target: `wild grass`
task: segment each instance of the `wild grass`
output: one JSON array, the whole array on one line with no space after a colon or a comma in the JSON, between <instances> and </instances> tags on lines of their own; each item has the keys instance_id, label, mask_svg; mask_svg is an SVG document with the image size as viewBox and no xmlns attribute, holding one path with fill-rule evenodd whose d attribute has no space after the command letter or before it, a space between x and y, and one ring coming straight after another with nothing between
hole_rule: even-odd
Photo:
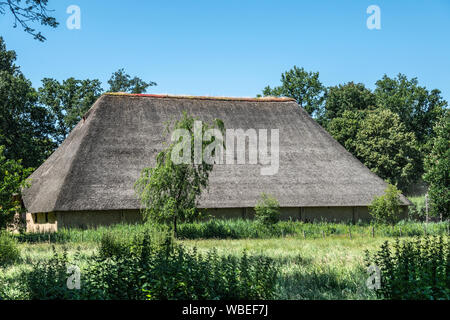
<instances>
[{"instance_id":1,"label":"wild grass","mask_svg":"<svg viewBox=\"0 0 450 320\"><path fill-rule=\"evenodd\" d=\"M377 237L401 237L431 235L444 235L449 233L449 221L426 224L422 222L402 221L394 225L359 223L355 224L323 222L307 223L300 221L281 221L268 227L252 220L238 219L227 220L213 219L208 221L178 224L177 237L182 239L262 239L290 237L312 239L326 237L350 237L354 238ZM62 229L55 233L44 233L22 234L16 235L18 242L35 243L79 243L90 242L99 243L104 233L114 233L115 237L132 239L136 235L145 231L151 233L155 236L169 232L168 227L156 224L119 224L112 226L86 230L76 229Z\"/></svg>"},{"instance_id":2,"label":"wild grass","mask_svg":"<svg viewBox=\"0 0 450 320\"><path fill-rule=\"evenodd\" d=\"M364 264L364 250L372 251L379 247L386 238L365 238L353 239L336 237L332 238L300 239L288 237L281 239L256 239L234 240L186 240L182 242L189 246L195 246L200 249L206 250L212 248L224 253L240 255L242 250L271 257L275 262L280 264L281 270L278 280L277 299L376 299L375 294L365 286L367 274Z\"/></svg>"},{"instance_id":3,"label":"wild grass","mask_svg":"<svg viewBox=\"0 0 450 320\"><path fill-rule=\"evenodd\" d=\"M280 222L272 228L262 228L254 222L243 220L213 220L208 222L179 225L178 242L190 248L196 247L202 253L215 247L219 254L230 254L239 257L246 251L250 254L260 254L271 258L280 266L277 280L276 299L377 299L376 295L366 287L365 282L368 276L364 262L364 251L376 252L384 241L400 237L407 239L413 236L422 236L426 233L430 235L442 235L448 233L449 222L436 223L402 222L393 226L365 224L324 223L326 222L309 223L286 221ZM46 261L51 258L53 245L60 252L64 246L70 259L76 255L81 267L98 251L103 234L110 234L119 239L128 242L140 233L146 230L152 232L154 237L163 237L168 231L167 227L156 225L116 225L116 226L85 230L62 230L57 233L36 235L26 234L17 236L21 253L19 262L0 270L0 296L4 299L20 299L24 297L21 291L20 274L30 269L33 264L39 261Z\"/></svg>"},{"instance_id":4,"label":"wild grass","mask_svg":"<svg viewBox=\"0 0 450 320\"><path fill-rule=\"evenodd\" d=\"M375 299L376 295L365 286L367 275L364 265L364 250L375 251L387 238L382 237L372 238L349 238L337 237L303 239L290 237L267 239L229 239L179 240L178 242L189 248L197 247L198 251L205 253L215 247L219 255L229 255L241 257L245 250L248 254L262 255L273 259L280 268L280 272L277 279L276 294L276 299ZM59 253L66 247L69 259L77 255L81 268L85 267L84 263L98 251L98 245L92 242L80 244L69 243L65 244L53 244L43 243L27 244L23 243L19 245L22 252L22 259L20 263L0 271L0 284L4 286L0 291L0 295L5 299L24 299L20 289L21 285L21 273L30 269L33 264L39 261L46 261L51 258L53 245ZM86 258L80 260L80 256Z\"/></svg>"}]
</instances>

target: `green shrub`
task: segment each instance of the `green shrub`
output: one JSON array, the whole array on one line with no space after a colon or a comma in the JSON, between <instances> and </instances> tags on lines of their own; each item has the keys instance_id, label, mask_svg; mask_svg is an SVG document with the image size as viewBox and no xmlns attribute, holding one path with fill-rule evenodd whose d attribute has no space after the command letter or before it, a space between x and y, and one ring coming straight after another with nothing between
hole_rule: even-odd
<instances>
[{"instance_id":1,"label":"green shrub","mask_svg":"<svg viewBox=\"0 0 450 320\"><path fill-rule=\"evenodd\" d=\"M416 197L408 197L408 198L412 203L413 204L408 207L408 219L411 220L422 221L424 220L426 216L425 197L426 196L418 196Z\"/></svg>"},{"instance_id":2,"label":"green shrub","mask_svg":"<svg viewBox=\"0 0 450 320\"><path fill-rule=\"evenodd\" d=\"M62 254L58 253L54 247L52 247L53 255L48 261L40 261L32 265L31 271L22 273L23 282L29 299L47 300L62 299L73 299L77 298L78 290L69 290L67 287L68 274L67 273L68 259L66 250L64 249Z\"/></svg>"},{"instance_id":3,"label":"green shrub","mask_svg":"<svg viewBox=\"0 0 450 320\"><path fill-rule=\"evenodd\" d=\"M422 299L450 299L450 245L448 237L432 237L418 238L411 240L404 240L401 242L397 239L395 243L391 246L387 241L383 243L379 251L372 255L366 252L366 262L368 266L372 264L376 265L380 269L381 275L381 287L375 292L379 298L390 299L412 299L417 300Z\"/></svg>"},{"instance_id":4,"label":"green shrub","mask_svg":"<svg viewBox=\"0 0 450 320\"><path fill-rule=\"evenodd\" d=\"M399 197L401 193L395 186L389 184L386 190L384 195L375 198L372 202L369 207L369 212L372 217L378 222L382 223L393 224L399 221L401 212L400 201Z\"/></svg>"},{"instance_id":5,"label":"green shrub","mask_svg":"<svg viewBox=\"0 0 450 320\"><path fill-rule=\"evenodd\" d=\"M0 267L4 267L10 265L14 263L20 259L20 251L17 244L17 240L6 232L0 231Z\"/></svg>"},{"instance_id":6,"label":"green shrub","mask_svg":"<svg viewBox=\"0 0 450 320\"><path fill-rule=\"evenodd\" d=\"M100 257L109 258L115 256L120 256L127 252L127 242L122 238L117 237L112 233L104 233L100 241L99 252Z\"/></svg>"},{"instance_id":7,"label":"green shrub","mask_svg":"<svg viewBox=\"0 0 450 320\"><path fill-rule=\"evenodd\" d=\"M55 251L51 259L33 264L31 269L23 270L22 281L26 298L33 299L109 299L115 300L130 299L141 300L148 299L274 299L279 265L265 256L244 254L240 257L229 255L218 255L215 250L199 253L195 248L188 249L173 242L173 237L166 236L163 240L152 237L149 233L137 234L131 242L126 239L121 240L110 234L105 234L101 242L101 248L94 256L83 257L83 264L77 263L78 256L73 261L69 261L66 252L59 254ZM77 290L68 290L67 285L67 267L69 263L75 265L81 265L81 288Z\"/></svg>"},{"instance_id":8,"label":"green shrub","mask_svg":"<svg viewBox=\"0 0 450 320\"><path fill-rule=\"evenodd\" d=\"M263 193L260 200L254 208L255 212L255 219L265 225L273 225L279 221L280 215L279 203L276 198L273 197L264 193Z\"/></svg>"},{"instance_id":9,"label":"green shrub","mask_svg":"<svg viewBox=\"0 0 450 320\"><path fill-rule=\"evenodd\" d=\"M168 237L164 243L157 245L153 244L149 237L144 236L133 243L125 253L106 258L98 255L83 274L89 275L83 282L82 295L89 299L231 299L269 299L274 297L277 268L271 259L261 256L249 256L245 254L240 258L232 256L219 256L214 250L201 255L195 248L189 250L179 245L174 244L172 239Z\"/></svg>"}]
</instances>

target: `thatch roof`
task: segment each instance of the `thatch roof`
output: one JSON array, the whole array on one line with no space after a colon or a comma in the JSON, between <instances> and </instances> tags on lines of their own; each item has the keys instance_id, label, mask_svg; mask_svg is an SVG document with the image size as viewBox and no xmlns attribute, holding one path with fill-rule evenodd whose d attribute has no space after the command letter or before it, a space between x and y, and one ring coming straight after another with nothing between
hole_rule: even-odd
<instances>
[{"instance_id":1,"label":"thatch roof","mask_svg":"<svg viewBox=\"0 0 450 320\"><path fill-rule=\"evenodd\" d=\"M282 207L359 206L367 206L375 196L382 195L387 185L347 151L290 98L219 98L158 95L106 94L99 98L61 145L31 176L31 187L23 191L23 199L29 213L41 212L91 210L135 209L141 207L132 187L144 167L154 166L156 154L162 149L167 138L164 134L165 123L170 120L177 120L184 110L201 120L208 121L218 118L223 120L227 128L279 129L280 143L280 167L277 175L265 176L260 174L261 165L216 165L210 178L210 187L202 196L199 206L209 208L254 207L262 191L271 194L278 199ZM402 202L406 205L411 203L402 195Z\"/></svg>"}]
</instances>

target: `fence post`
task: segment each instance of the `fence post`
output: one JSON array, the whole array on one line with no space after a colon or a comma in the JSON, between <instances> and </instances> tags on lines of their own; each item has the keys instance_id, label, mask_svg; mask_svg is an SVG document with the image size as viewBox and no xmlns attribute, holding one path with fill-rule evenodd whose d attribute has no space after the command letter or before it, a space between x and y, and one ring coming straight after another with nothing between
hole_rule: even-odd
<instances>
[{"instance_id":1,"label":"fence post","mask_svg":"<svg viewBox=\"0 0 450 320\"><path fill-rule=\"evenodd\" d=\"M303 236L305 240L306 238L306 234L304 230L303 231Z\"/></svg>"},{"instance_id":2,"label":"fence post","mask_svg":"<svg viewBox=\"0 0 450 320\"><path fill-rule=\"evenodd\" d=\"M325 238L325 235L323 229L322 232L322 237Z\"/></svg>"},{"instance_id":3,"label":"fence post","mask_svg":"<svg viewBox=\"0 0 450 320\"><path fill-rule=\"evenodd\" d=\"M376 237L375 236L375 230L373 225L372 227L372 238Z\"/></svg>"},{"instance_id":4,"label":"fence post","mask_svg":"<svg viewBox=\"0 0 450 320\"><path fill-rule=\"evenodd\" d=\"M429 220L428 211L428 194L427 192L425 196L425 200L426 216L426 222L427 224Z\"/></svg>"},{"instance_id":5,"label":"fence post","mask_svg":"<svg viewBox=\"0 0 450 320\"><path fill-rule=\"evenodd\" d=\"M400 226L399 231L400 237L402 237L402 230Z\"/></svg>"},{"instance_id":6,"label":"fence post","mask_svg":"<svg viewBox=\"0 0 450 320\"><path fill-rule=\"evenodd\" d=\"M351 228L349 228L349 235L350 239L352 239Z\"/></svg>"}]
</instances>

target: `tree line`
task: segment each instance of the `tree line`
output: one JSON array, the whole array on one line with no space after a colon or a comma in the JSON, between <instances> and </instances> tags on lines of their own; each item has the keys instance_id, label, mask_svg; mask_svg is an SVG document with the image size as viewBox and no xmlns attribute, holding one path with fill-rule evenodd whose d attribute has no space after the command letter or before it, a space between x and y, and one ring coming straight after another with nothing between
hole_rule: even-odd
<instances>
[{"instance_id":1,"label":"tree line","mask_svg":"<svg viewBox=\"0 0 450 320\"><path fill-rule=\"evenodd\" d=\"M450 126L448 107L448 102L443 99L438 89L429 90L425 87L420 85L417 78L409 78L401 73L392 78L386 75L376 82L374 91L368 88L363 84L351 82L326 88L320 81L318 72L310 72L295 66L281 75L281 85L274 87L266 86L260 96L282 96L291 97L340 143L371 170L386 181L405 191L422 179L428 184L434 212L441 214L445 217L449 216L450 195L449 190L450 155Z\"/></svg>"}]
</instances>

